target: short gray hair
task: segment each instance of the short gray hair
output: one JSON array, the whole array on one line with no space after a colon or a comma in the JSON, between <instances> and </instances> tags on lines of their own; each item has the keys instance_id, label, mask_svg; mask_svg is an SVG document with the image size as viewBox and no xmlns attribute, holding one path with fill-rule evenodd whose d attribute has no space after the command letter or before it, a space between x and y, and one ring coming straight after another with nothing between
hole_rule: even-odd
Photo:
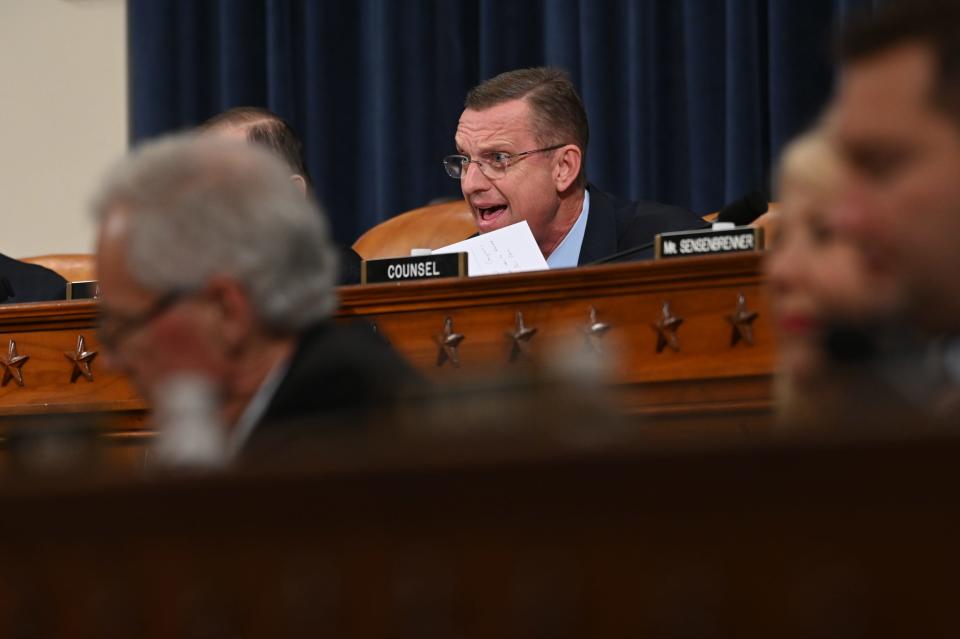
<instances>
[{"instance_id":1,"label":"short gray hair","mask_svg":"<svg viewBox=\"0 0 960 639\"><path fill-rule=\"evenodd\" d=\"M337 274L337 252L330 240L326 217L311 198L305 198L291 181L288 168L270 152L240 141L188 134L172 135L140 145L110 171L91 205L98 220L116 206L130 214L130 240L127 250L128 269L139 284L157 292L200 289L213 276L224 275L243 282L265 327L280 332L296 332L331 315L337 304L334 286Z\"/></svg>"}]
</instances>

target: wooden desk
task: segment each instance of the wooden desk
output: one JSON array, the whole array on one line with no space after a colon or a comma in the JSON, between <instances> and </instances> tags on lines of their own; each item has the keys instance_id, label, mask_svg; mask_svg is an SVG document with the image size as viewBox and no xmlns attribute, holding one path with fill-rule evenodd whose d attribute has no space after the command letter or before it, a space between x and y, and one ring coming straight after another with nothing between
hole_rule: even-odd
<instances>
[{"instance_id":1,"label":"wooden desk","mask_svg":"<svg viewBox=\"0 0 960 639\"><path fill-rule=\"evenodd\" d=\"M652 262L471 279L343 288L338 320L367 319L420 370L439 381L576 359L585 353L606 369L617 400L625 412L653 417L659 424L721 423L740 428L766 425L769 419L774 348L766 292L761 282L759 256L748 255L656 263ZM10 379L0 390L0 424L26 416L77 415L105 412L116 417L113 436L139 444L148 434L143 425L146 405L124 377L108 369L101 353L92 361L93 381L81 376L71 381L73 365L65 354L75 351L81 335L88 351L100 350L96 334L96 303L89 301L0 306L0 351L4 356L12 339L19 354L30 356L22 368L24 386ZM679 351L666 345L658 352L658 334L653 325L662 318L664 303L681 322L675 332ZM463 336L453 356L438 364L439 340L448 317L452 331ZM536 329L513 362L510 358L518 311L526 327ZM731 320L742 294L741 316L756 313L755 319L742 325L741 339L733 340L736 330ZM592 321L598 334L588 333Z\"/></svg>"},{"instance_id":2,"label":"wooden desk","mask_svg":"<svg viewBox=\"0 0 960 639\"><path fill-rule=\"evenodd\" d=\"M522 312L524 324L538 330L528 344L532 362L574 357L578 351L597 352L626 412L666 418L673 416L769 415L775 344L770 325L767 294L761 280L759 255L749 255L670 262L650 262L482 278L348 288L343 290L340 317L361 317L371 321L411 362L437 380L523 365L524 357L510 363L512 340L507 334L516 329L516 312ZM465 336L459 346L460 367L454 367L449 360L438 366L438 339L449 316L454 332ZM664 302L682 322L676 332L679 352L667 346L657 352L658 334L652 325L661 319ZM747 310L758 314L750 324L753 345L742 339L732 343L734 328L728 317L736 311L739 294L743 295ZM600 338L587 337L586 330L591 321L591 309L596 309L595 320L610 327Z\"/></svg>"},{"instance_id":3,"label":"wooden desk","mask_svg":"<svg viewBox=\"0 0 960 639\"><path fill-rule=\"evenodd\" d=\"M784 447L665 452L449 465L412 455L404 467L284 469L283 473L99 484L84 476L51 484L35 478L0 484L0 566L0 634L5 637L501 637L505 638L696 637L957 637L956 576L960 567L960 499L955 482L958 441L949 441L867 443L827 448Z\"/></svg>"}]
</instances>

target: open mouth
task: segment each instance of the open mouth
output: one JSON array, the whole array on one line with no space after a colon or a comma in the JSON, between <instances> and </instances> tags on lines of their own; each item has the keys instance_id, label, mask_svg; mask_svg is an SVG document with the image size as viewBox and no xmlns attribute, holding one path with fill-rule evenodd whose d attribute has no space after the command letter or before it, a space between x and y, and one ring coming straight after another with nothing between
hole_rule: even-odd
<instances>
[{"instance_id":1,"label":"open mouth","mask_svg":"<svg viewBox=\"0 0 960 639\"><path fill-rule=\"evenodd\" d=\"M496 206L484 207L477 207L477 211L479 216L479 222L481 226L489 226L495 223L497 219L501 217L507 209L507 205L494 205Z\"/></svg>"}]
</instances>

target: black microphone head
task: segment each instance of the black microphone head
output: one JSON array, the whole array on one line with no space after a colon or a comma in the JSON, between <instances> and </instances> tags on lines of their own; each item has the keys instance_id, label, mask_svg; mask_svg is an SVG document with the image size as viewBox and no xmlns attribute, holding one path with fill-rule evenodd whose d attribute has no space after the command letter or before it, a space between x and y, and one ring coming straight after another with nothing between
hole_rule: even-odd
<instances>
[{"instance_id":1,"label":"black microphone head","mask_svg":"<svg viewBox=\"0 0 960 639\"><path fill-rule=\"evenodd\" d=\"M764 193L760 191L753 191L734 201L723 207L719 212L716 221L719 222L731 222L738 226L743 226L751 223L768 210L768 202Z\"/></svg>"},{"instance_id":2,"label":"black microphone head","mask_svg":"<svg viewBox=\"0 0 960 639\"><path fill-rule=\"evenodd\" d=\"M877 356L879 348L879 336L876 327L850 324L833 324L824 331L821 344L824 351L831 361L839 363L862 363L873 359Z\"/></svg>"}]
</instances>

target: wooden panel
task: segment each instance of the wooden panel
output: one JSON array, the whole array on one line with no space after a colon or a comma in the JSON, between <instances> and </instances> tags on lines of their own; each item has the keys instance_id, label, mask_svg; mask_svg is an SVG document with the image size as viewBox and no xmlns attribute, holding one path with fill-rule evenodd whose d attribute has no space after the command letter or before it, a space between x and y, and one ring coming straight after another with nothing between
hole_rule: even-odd
<instances>
[{"instance_id":1,"label":"wooden panel","mask_svg":"<svg viewBox=\"0 0 960 639\"><path fill-rule=\"evenodd\" d=\"M18 354L31 357L22 367L24 386L18 386L13 379L0 389L0 416L45 414L50 413L71 414L104 411L143 411L145 404L124 376L108 367L100 349L96 333L96 305L91 301L25 304L0 307L0 352L6 354L10 339L15 341ZM71 383L73 364L64 354L75 351L79 336L84 336L86 351L99 351L92 363L93 382L81 376Z\"/></svg>"},{"instance_id":2,"label":"wooden panel","mask_svg":"<svg viewBox=\"0 0 960 639\"><path fill-rule=\"evenodd\" d=\"M0 529L0 634L6 637L558 637L957 637L956 576L960 566L960 506L955 481L958 442L879 442L828 447L784 446L583 456L563 460L491 461L450 468L413 451L404 467L337 470L330 468L120 484L92 480L4 482L0 490L4 524Z\"/></svg>"},{"instance_id":3,"label":"wooden panel","mask_svg":"<svg viewBox=\"0 0 960 639\"><path fill-rule=\"evenodd\" d=\"M722 257L606 266L502 276L340 288L339 320L367 319L422 372L438 382L465 380L476 374L506 374L520 370L561 368L576 360L598 361L623 411L674 424L687 423L708 427L710 421L722 418L734 428L757 428L769 421L775 343L769 321L767 294L760 277L760 257L754 254ZM112 432L143 438L145 403L124 377L108 369L102 354L94 361L95 380L69 381L72 365L63 354L74 349L78 335L84 335L88 350L98 350L95 301L73 302L0 306L0 348L5 352L8 340L15 339L20 354L31 356L23 369L25 387L10 383L0 389L0 425L30 415L84 415L100 412L116 413ZM684 320L677 332L681 351L656 352L657 334L652 325L659 318L664 301ZM739 294L759 316L752 324L754 344L731 344L732 326L726 316L734 311ZM437 366L437 338L448 316L464 339L459 347L460 367ZM539 331L529 343L530 358L510 364L508 332L513 330L517 311L521 311L526 325ZM610 329L600 340L590 340L584 334L591 306Z\"/></svg>"},{"instance_id":4,"label":"wooden panel","mask_svg":"<svg viewBox=\"0 0 960 639\"><path fill-rule=\"evenodd\" d=\"M770 376L774 366L775 342L769 321L768 298L758 273L758 257L753 255L683 261L676 263L648 263L474 279L467 282L452 280L344 289L341 317L361 317L374 321L382 334L416 366L438 380L468 376L478 371L509 367L510 338L505 334L514 328L516 311L522 311L526 326L539 329L530 343L533 362L545 365L590 349L583 331L593 306L599 319L612 327L599 342L612 384L625 387L628 410L649 415L673 412L676 404L700 404L705 411L745 407L770 408ZM677 332L681 350L656 352L657 334L652 325L660 317L663 302L669 302L674 314L685 320ZM437 337L447 316L453 318L455 331L465 336L459 348L461 367L437 366ZM733 327L726 317L735 310L738 294L743 294L750 309L759 313L752 326L754 343L731 345ZM737 389L732 397L722 397L723 389ZM670 388L659 382L675 382Z\"/></svg>"}]
</instances>

